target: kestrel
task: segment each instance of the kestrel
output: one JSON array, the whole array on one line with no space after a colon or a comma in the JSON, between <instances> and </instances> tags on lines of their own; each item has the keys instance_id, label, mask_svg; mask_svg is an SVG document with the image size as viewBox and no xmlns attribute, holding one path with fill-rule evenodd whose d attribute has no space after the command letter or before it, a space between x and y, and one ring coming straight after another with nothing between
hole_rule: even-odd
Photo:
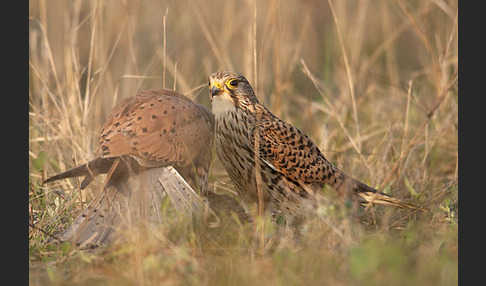
<instances>
[{"instance_id":1,"label":"kestrel","mask_svg":"<svg viewBox=\"0 0 486 286\"><path fill-rule=\"evenodd\" d=\"M206 195L208 187L208 174L211 161L211 152L213 141L214 120L212 114L204 107L195 103L185 96L170 90L148 90L139 92L135 97L128 98L115 107L100 132L99 141L98 157L87 163L51 177L44 181L45 183L69 177L85 176L79 188L84 189L97 175L107 173L103 192L76 218L70 227L61 234L60 240L73 242L80 247L94 247L110 242L114 237L114 230L125 227L122 222L124 217L131 216L130 222L146 220L138 214L148 213L153 209L157 210L163 196L167 193L176 207L183 211L200 209L205 206L195 189Z\"/></svg>"},{"instance_id":2,"label":"kestrel","mask_svg":"<svg viewBox=\"0 0 486 286\"><path fill-rule=\"evenodd\" d=\"M212 114L204 107L195 103L185 96L174 91L162 89L163 90L147 90L139 92L135 97L128 98L116 106L102 128L99 137L98 157L92 161L46 179L44 183L70 177L85 176L79 188L84 189L97 175L107 173L112 169L112 173L107 182L107 187L114 180L125 176L129 170L137 172L145 169L157 167L172 166L195 188L205 193L207 189L207 180L211 159L211 148L213 140L213 130L214 120Z\"/></svg>"},{"instance_id":3,"label":"kestrel","mask_svg":"<svg viewBox=\"0 0 486 286\"><path fill-rule=\"evenodd\" d=\"M312 140L297 128L279 118L259 102L250 83L243 75L232 72L217 72L209 75L209 86L212 105L212 111L215 117L215 142L216 152L240 195L251 200L263 201L264 205L271 204L290 211L299 206L304 199L312 198L317 193L321 191L325 185L329 185L339 193L346 196L350 194L357 197L361 203L371 203L389 205L405 208L414 208L414 206L387 195L349 176L326 159L323 154ZM259 198L258 193L259 187L263 196Z\"/></svg>"}]
</instances>

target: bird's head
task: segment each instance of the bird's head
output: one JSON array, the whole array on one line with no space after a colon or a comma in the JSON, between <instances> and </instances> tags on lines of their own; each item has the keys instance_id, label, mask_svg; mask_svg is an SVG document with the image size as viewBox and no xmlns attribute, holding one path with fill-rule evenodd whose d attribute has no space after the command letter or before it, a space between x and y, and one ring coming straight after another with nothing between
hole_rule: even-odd
<instances>
[{"instance_id":1,"label":"bird's head","mask_svg":"<svg viewBox=\"0 0 486 286\"><path fill-rule=\"evenodd\" d=\"M216 116L229 111L235 110L239 108L244 108L254 103L258 102L252 87L246 78L242 74L231 72L224 72L218 72L214 73L209 76L209 88L212 105L212 111Z\"/></svg>"}]
</instances>

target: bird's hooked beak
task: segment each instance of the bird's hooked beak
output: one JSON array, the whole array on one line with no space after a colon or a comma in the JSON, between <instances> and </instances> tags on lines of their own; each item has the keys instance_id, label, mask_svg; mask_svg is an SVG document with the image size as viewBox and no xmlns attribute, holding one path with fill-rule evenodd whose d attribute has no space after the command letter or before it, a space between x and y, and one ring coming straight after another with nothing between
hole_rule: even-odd
<instances>
[{"instance_id":1,"label":"bird's hooked beak","mask_svg":"<svg viewBox=\"0 0 486 286\"><path fill-rule=\"evenodd\" d=\"M223 91L223 87L221 83L218 81L211 81L210 88L210 93L211 97L217 96L218 95Z\"/></svg>"}]
</instances>

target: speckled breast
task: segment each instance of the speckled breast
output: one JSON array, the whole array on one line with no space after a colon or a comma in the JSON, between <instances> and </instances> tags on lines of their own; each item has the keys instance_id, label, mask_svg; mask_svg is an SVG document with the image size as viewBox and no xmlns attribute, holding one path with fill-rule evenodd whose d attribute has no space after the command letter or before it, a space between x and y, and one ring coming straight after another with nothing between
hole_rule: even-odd
<instances>
[{"instance_id":1,"label":"speckled breast","mask_svg":"<svg viewBox=\"0 0 486 286\"><path fill-rule=\"evenodd\" d=\"M255 173L255 161L253 135L255 123L255 119L252 115L248 115L240 110L235 111L231 111L215 117L215 142L217 155L237 189L238 193L244 198L256 201L257 195ZM260 161L262 184L264 195L264 200L267 201L271 198L275 201L288 201L289 199L293 201L292 197L299 193L303 193L298 185L288 180L283 176L265 164L264 162Z\"/></svg>"},{"instance_id":2,"label":"speckled breast","mask_svg":"<svg viewBox=\"0 0 486 286\"><path fill-rule=\"evenodd\" d=\"M216 152L231 179L238 189L237 191L241 194L243 190L247 190L252 188L250 182L254 182L254 153L251 147L250 137L254 124L254 119L243 112L238 110L232 111L216 116L215 124L216 128L215 136Z\"/></svg>"}]
</instances>

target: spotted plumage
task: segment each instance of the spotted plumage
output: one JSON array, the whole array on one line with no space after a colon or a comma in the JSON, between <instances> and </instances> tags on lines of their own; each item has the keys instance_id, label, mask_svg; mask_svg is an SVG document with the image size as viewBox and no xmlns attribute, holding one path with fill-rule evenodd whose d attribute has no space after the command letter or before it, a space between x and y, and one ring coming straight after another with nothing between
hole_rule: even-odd
<instances>
[{"instance_id":1,"label":"spotted plumage","mask_svg":"<svg viewBox=\"0 0 486 286\"><path fill-rule=\"evenodd\" d=\"M207 186L207 178L211 157L210 149L213 141L213 126L214 122L212 114L202 106L194 103L188 98L176 92L169 90L146 90L140 92L134 97L128 98L117 105L113 110L100 131L98 154L97 158L85 164L49 178L45 182L76 176L86 176L80 187L85 188L97 174L109 172L115 161L120 158L122 162L114 171L113 178L117 178L124 175L130 169L134 171L155 167L174 166L181 174L194 188L206 190Z\"/></svg>"},{"instance_id":2,"label":"spotted plumage","mask_svg":"<svg viewBox=\"0 0 486 286\"><path fill-rule=\"evenodd\" d=\"M215 119L215 140L216 152L239 193L247 199L256 200L258 196L255 169L259 167L264 197L264 204L276 205L292 211L299 207L303 198L311 198L327 184L343 195L352 194L358 196L362 202L369 202L412 208L413 206L384 194L349 176L327 160L312 140L297 128L275 116L264 106L260 104L248 80L240 74L229 72L218 72L210 75L209 80L212 109Z\"/></svg>"}]
</instances>

